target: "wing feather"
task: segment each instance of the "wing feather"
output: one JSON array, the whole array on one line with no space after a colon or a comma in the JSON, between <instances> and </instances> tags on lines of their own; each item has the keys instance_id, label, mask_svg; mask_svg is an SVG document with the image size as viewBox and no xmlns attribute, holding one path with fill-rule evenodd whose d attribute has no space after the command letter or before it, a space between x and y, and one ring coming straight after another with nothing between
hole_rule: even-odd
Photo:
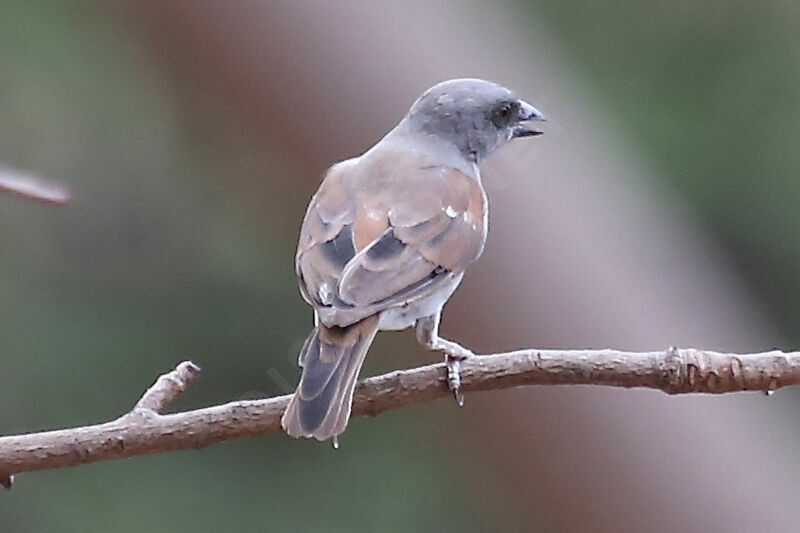
<instances>
[{"instance_id":1,"label":"wing feather","mask_svg":"<svg viewBox=\"0 0 800 533\"><path fill-rule=\"evenodd\" d=\"M413 164L397 154L399 161L394 169L384 161L379 164L357 163L333 167L312 201L303 224L297 258L297 270L303 294L315 307L322 322L327 325L345 326L384 309L404 304L428 294L445 278L463 272L466 266L480 255L485 237L485 197L479 183L457 169Z\"/></svg>"}]
</instances>

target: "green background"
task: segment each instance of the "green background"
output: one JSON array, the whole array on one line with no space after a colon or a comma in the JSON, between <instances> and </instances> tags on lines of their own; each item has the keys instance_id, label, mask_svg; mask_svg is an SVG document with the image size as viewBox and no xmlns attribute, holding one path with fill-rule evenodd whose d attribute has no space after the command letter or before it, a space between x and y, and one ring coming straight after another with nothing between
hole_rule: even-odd
<instances>
[{"instance_id":1,"label":"green background","mask_svg":"<svg viewBox=\"0 0 800 533\"><path fill-rule=\"evenodd\" d=\"M187 358L203 366L203 375L170 410L287 392L269 372L295 379L295 354L310 325L310 313L298 298L292 263L297 227L308 188L294 189L291 184L309 180L279 144L266 139L256 147L217 135L213 127L199 128L180 102L188 97L186 88L174 82L169 66L147 51L140 29L115 10L81 3L0 2L0 164L37 172L70 187L76 200L64 208L50 208L0 196L0 433L8 434L103 421L125 412L155 376ZM587 103L604 108L630 143L684 199L719 242L782 331L784 348L800 340L799 238L800 164L800 38L797 2L591 2L538 0L508 6L519 19L531 18L551 33L570 68L581 71ZM524 529L507 510L502 495L493 491L492 465L468 464L470 447L438 424L439 416L454 409L421 406L351 425L340 449L273 436L222 443L209 448L20 476L14 490L0 494L1 531L199 531L300 530L378 531ZM387 358L368 362L367 374L394 367ZM387 341L379 340L380 350L405 350ZM285 202L286 212L263 208Z\"/></svg>"}]
</instances>

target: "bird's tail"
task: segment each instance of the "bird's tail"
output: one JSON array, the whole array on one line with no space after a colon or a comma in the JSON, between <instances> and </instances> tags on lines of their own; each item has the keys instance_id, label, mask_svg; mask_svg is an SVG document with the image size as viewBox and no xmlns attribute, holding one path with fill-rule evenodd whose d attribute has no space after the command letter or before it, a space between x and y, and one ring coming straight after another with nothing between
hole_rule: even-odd
<instances>
[{"instance_id":1,"label":"bird's tail","mask_svg":"<svg viewBox=\"0 0 800 533\"><path fill-rule=\"evenodd\" d=\"M352 398L357 377L367 351L378 329L378 316L372 316L346 327L326 327L320 324L309 334L300 352L299 363L303 370L300 382L281 420L282 426L291 437L313 437L322 441L341 434L345 429L350 415Z\"/></svg>"}]
</instances>

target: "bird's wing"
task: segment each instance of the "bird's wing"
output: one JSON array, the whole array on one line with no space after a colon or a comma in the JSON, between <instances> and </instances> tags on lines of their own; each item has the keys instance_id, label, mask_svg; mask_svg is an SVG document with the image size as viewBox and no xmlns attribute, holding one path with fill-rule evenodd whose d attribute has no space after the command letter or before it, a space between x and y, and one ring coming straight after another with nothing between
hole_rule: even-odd
<instances>
[{"instance_id":1,"label":"bird's wing","mask_svg":"<svg viewBox=\"0 0 800 533\"><path fill-rule=\"evenodd\" d=\"M485 238L485 196L478 182L455 168L417 165L395 157L396 164L359 165L347 163L339 167L333 167L310 204L301 232L296 264L300 285L305 298L316 308L325 323L344 325L384 309L402 304L430 293L443 280L463 271L468 264L480 255Z\"/></svg>"}]
</instances>

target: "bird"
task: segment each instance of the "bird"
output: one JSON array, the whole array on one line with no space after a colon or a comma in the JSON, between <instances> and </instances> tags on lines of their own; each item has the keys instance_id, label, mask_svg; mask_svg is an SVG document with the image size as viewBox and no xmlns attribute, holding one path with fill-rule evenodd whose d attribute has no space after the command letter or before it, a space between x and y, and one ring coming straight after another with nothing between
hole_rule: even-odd
<instances>
[{"instance_id":1,"label":"bird","mask_svg":"<svg viewBox=\"0 0 800 533\"><path fill-rule=\"evenodd\" d=\"M444 354L448 372L447 383L461 405L459 362L474 355L469 349L439 336L439 326L443 307L462 281L466 268L482 254L488 231L488 205L478 165L509 140L540 135L530 122L546 120L542 112L501 85L473 77L440 82L422 93L395 127L362 155L336 163L328 170L308 206L301 227L295 262L301 296L314 309L314 327L302 346L297 361L303 372L280 422L289 436L329 440L338 448L338 436L345 431L350 416L356 380L366 354L378 331L415 329L417 340L427 348Z\"/></svg>"}]
</instances>

